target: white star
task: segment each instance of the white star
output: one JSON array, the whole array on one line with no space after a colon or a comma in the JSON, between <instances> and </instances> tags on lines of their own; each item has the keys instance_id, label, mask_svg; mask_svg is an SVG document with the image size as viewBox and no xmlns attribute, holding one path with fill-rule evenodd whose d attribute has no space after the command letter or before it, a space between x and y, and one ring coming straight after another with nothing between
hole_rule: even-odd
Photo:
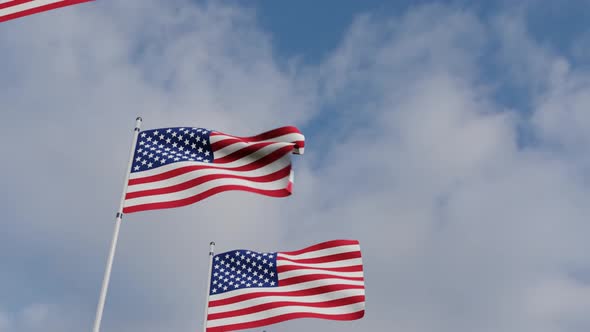
<instances>
[{"instance_id":1,"label":"white star","mask_svg":"<svg viewBox=\"0 0 590 332\"><path fill-rule=\"evenodd\" d=\"M136 171L140 169L140 166L135 166L134 168Z\"/></svg>"},{"instance_id":2,"label":"white star","mask_svg":"<svg viewBox=\"0 0 590 332\"><path fill-rule=\"evenodd\" d=\"M174 131L172 134L172 137L176 137L177 135L176 131L175 133Z\"/></svg>"},{"instance_id":3,"label":"white star","mask_svg":"<svg viewBox=\"0 0 590 332\"><path fill-rule=\"evenodd\" d=\"M159 130L158 132L157 130L153 132L153 135L156 136L159 134Z\"/></svg>"},{"instance_id":4,"label":"white star","mask_svg":"<svg viewBox=\"0 0 590 332\"><path fill-rule=\"evenodd\" d=\"M151 136L150 138L149 136L146 140L149 142L153 141L152 140Z\"/></svg>"},{"instance_id":5,"label":"white star","mask_svg":"<svg viewBox=\"0 0 590 332\"><path fill-rule=\"evenodd\" d=\"M164 135L160 135L159 138L160 140L164 139L165 136Z\"/></svg>"},{"instance_id":6,"label":"white star","mask_svg":"<svg viewBox=\"0 0 590 332\"><path fill-rule=\"evenodd\" d=\"M205 156L209 156L210 154L210 152L209 151L205 151Z\"/></svg>"},{"instance_id":7,"label":"white star","mask_svg":"<svg viewBox=\"0 0 590 332\"><path fill-rule=\"evenodd\" d=\"M196 149L196 144L192 143L194 144L191 144L191 148L194 149Z\"/></svg>"},{"instance_id":8,"label":"white star","mask_svg":"<svg viewBox=\"0 0 590 332\"><path fill-rule=\"evenodd\" d=\"M273 281L269 284L272 286L276 285L275 284L275 282Z\"/></svg>"},{"instance_id":9,"label":"white star","mask_svg":"<svg viewBox=\"0 0 590 332\"><path fill-rule=\"evenodd\" d=\"M203 152L203 148L201 147L199 147L198 150L199 153L202 153Z\"/></svg>"},{"instance_id":10,"label":"white star","mask_svg":"<svg viewBox=\"0 0 590 332\"><path fill-rule=\"evenodd\" d=\"M186 146L187 145L189 144L189 141L187 140L184 141Z\"/></svg>"},{"instance_id":11,"label":"white star","mask_svg":"<svg viewBox=\"0 0 590 332\"><path fill-rule=\"evenodd\" d=\"M180 142L183 138L183 136L181 135L180 136L179 134L178 139Z\"/></svg>"},{"instance_id":12,"label":"white star","mask_svg":"<svg viewBox=\"0 0 590 332\"><path fill-rule=\"evenodd\" d=\"M173 129L168 129L167 128L166 133L170 133L172 130Z\"/></svg>"},{"instance_id":13,"label":"white star","mask_svg":"<svg viewBox=\"0 0 590 332\"><path fill-rule=\"evenodd\" d=\"M141 136L143 139L146 135L146 133L142 133Z\"/></svg>"},{"instance_id":14,"label":"white star","mask_svg":"<svg viewBox=\"0 0 590 332\"><path fill-rule=\"evenodd\" d=\"M153 165L154 164L150 162L149 164L148 162L148 168L151 168Z\"/></svg>"},{"instance_id":15,"label":"white star","mask_svg":"<svg viewBox=\"0 0 590 332\"><path fill-rule=\"evenodd\" d=\"M141 159L141 157L137 157L136 160L137 161L139 162Z\"/></svg>"}]
</instances>

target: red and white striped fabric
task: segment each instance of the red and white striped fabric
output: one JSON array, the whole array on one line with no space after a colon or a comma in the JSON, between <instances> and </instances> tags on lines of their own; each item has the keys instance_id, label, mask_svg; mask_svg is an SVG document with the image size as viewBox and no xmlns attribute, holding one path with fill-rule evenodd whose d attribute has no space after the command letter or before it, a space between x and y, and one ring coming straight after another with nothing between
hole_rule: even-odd
<instances>
[{"instance_id":1,"label":"red and white striped fabric","mask_svg":"<svg viewBox=\"0 0 590 332\"><path fill-rule=\"evenodd\" d=\"M0 22L6 21L24 16L30 15L62 7L87 2L94 0L0 0Z\"/></svg>"},{"instance_id":2,"label":"red and white striped fabric","mask_svg":"<svg viewBox=\"0 0 590 332\"><path fill-rule=\"evenodd\" d=\"M291 158L291 153L302 154L304 149L304 137L297 128L289 126L280 128L252 137L240 137L200 128L185 127L163 128L144 131L140 133L135 151L123 212L128 213L157 209L171 208L189 205L221 192L232 190L246 191L273 197L284 197L291 194L293 178Z\"/></svg>"},{"instance_id":3,"label":"red and white striped fabric","mask_svg":"<svg viewBox=\"0 0 590 332\"><path fill-rule=\"evenodd\" d=\"M355 240L334 240L293 252L259 253L248 250L236 250L215 256L211 277L207 324L207 332L232 331L259 327L299 318L318 318L332 320L355 320L363 317L365 310L365 292L362 259L359 242Z\"/></svg>"}]
</instances>

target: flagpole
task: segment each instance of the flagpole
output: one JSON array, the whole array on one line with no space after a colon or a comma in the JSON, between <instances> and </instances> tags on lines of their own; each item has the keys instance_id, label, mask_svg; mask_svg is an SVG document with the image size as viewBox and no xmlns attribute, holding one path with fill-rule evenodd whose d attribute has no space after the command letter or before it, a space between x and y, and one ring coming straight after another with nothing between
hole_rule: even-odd
<instances>
[{"instance_id":1,"label":"flagpole","mask_svg":"<svg viewBox=\"0 0 590 332\"><path fill-rule=\"evenodd\" d=\"M130 174L133 157L141 125L142 119L141 117L137 117L132 144L131 146L130 155L126 172L123 190L121 197L119 208L116 215L115 225L109 255L108 257L99 300L97 308L93 332L99 332L102 318L103 310L107 293L108 286L115 252L121 223L123 215L123 208Z\"/></svg>"},{"instance_id":2,"label":"flagpole","mask_svg":"<svg viewBox=\"0 0 590 332\"><path fill-rule=\"evenodd\" d=\"M210 288L211 280L211 276L213 259L215 246L215 242L210 242L209 262L208 275L207 284L205 312L203 326L203 332L206 332L207 328L208 311L209 299Z\"/></svg>"}]
</instances>

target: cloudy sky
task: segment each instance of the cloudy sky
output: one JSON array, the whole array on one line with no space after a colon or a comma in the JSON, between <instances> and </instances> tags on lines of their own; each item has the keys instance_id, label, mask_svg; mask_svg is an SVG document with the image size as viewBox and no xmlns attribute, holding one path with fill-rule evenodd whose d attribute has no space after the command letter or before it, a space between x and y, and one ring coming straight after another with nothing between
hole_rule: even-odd
<instances>
[{"instance_id":1,"label":"cloudy sky","mask_svg":"<svg viewBox=\"0 0 590 332\"><path fill-rule=\"evenodd\" d=\"M295 195L282 200L238 192L226 193L184 208L127 215L123 222L101 331L146 332L195 331L202 325L209 240L217 241L217 251L245 248L262 251L293 250L327 240L342 238L359 239L363 252L367 293L366 317L355 322L296 320L268 327L266 331L543 332L590 331L590 30L588 1L521 1L517 7L510 1L456 1L435 3L426 1L277 1L101 0L0 24L0 332L91 331L136 117L144 117L143 127L201 126L239 135L249 135L287 124L298 126L306 136L306 155L296 157Z\"/></svg>"}]
</instances>

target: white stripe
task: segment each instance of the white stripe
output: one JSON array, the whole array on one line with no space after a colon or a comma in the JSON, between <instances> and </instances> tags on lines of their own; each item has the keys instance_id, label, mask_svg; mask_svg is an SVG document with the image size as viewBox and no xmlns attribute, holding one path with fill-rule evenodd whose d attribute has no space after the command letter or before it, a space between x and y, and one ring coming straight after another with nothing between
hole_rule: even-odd
<instances>
[{"instance_id":1,"label":"white stripe","mask_svg":"<svg viewBox=\"0 0 590 332\"><path fill-rule=\"evenodd\" d=\"M207 327L215 327L234 324L251 322L286 314L293 313L313 313L331 315L337 315L355 313L364 310L365 306L365 302L360 302L352 304L338 307L320 308L312 308L304 306L292 306L269 309L270 310L263 311L256 313L209 321L207 323Z\"/></svg>"},{"instance_id":2,"label":"white stripe","mask_svg":"<svg viewBox=\"0 0 590 332\"><path fill-rule=\"evenodd\" d=\"M237 142L232 144L231 144L221 149L217 150L214 151L214 159L216 160L229 155L235 152L257 143L259 142L250 143L244 142ZM264 141L267 142L281 144L280 147L289 146L287 145L292 145L295 144L291 142L269 141Z\"/></svg>"},{"instance_id":3,"label":"white stripe","mask_svg":"<svg viewBox=\"0 0 590 332\"><path fill-rule=\"evenodd\" d=\"M134 179L161 174L177 168L188 166L200 165L221 168L234 168L250 164L264 157L281 148L291 144L285 143L277 143L265 147L249 155L230 163L222 164L206 163L191 161L176 162L150 170L140 172L132 173L131 172L130 179Z\"/></svg>"},{"instance_id":4,"label":"white stripe","mask_svg":"<svg viewBox=\"0 0 590 332\"><path fill-rule=\"evenodd\" d=\"M344 267L357 266L362 265L362 258L355 258L351 259L329 262L312 264L306 263L305 264L282 260L277 260L277 266L298 266L312 268L337 268Z\"/></svg>"},{"instance_id":5,"label":"white stripe","mask_svg":"<svg viewBox=\"0 0 590 332\"><path fill-rule=\"evenodd\" d=\"M129 185L127 193L166 187L175 185L199 178L200 177L213 174L234 175L249 177L259 177L271 174L284 168L291 164L290 155L286 155L270 164L264 167L250 171L236 171L221 169L202 169L179 175L175 177L158 181L134 185Z\"/></svg>"},{"instance_id":6,"label":"white stripe","mask_svg":"<svg viewBox=\"0 0 590 332\"><path fill-rule=\"evenodd\" d=\"M316 258L338 254L351 252L355 252L360 251L360 245L344 245L341 246L312 251L296 255L290 255L283 253L278 253L277 257L283 257L295 260Z\"/></svg>"},{"instance_id":7,"label":"white stripe","mask_svg":"<svg viewBox=\"0 0 590 332\"><path fill-rule=\"evenodd\" d=\"M267 142L283 142L290 143L298 141L304 141L305 139L304 135L297 133L291 133L279 136L269 139L262 140L258 140L248 143ZM228 139L236 140L241 138L234 137L227 135L214 135L209 138L211 144L222 141Z\"/></svg>"},{"instance_id":8,"label":"white stripe","mask_svg":"<svg viewBox=\"0 0 590 332\"><path fill-rule=\"evenodd\" d=\"M251 145L251 144L243 142L237 142L235 143L227 146L221 149L214 151L214 158L217 159L224 157L239 150Z\"/></svg>"},{"instance_id":9,"label":"white stripe","mask_svg":"<svg viewBox=\"0 0 590 332\"><path fill-rule=\"evenodd\" d=\"M239 310L263 304L276 302L291 301L302 303L316 303L330 301L355 296L365 295L365 289L348 289L346 290L340 290L316 295L295 297L291 296L271 296L247 300L236 303L221 306L211 307L208 309L209 314L212 314L225 312Z\"/></svg>"},{"instance_id":10,"label":"white stripe","mask_svg":"<svg viewBox=\"0 0 590 332\"><path fill-rule=\"evenodd\" d=\"M271 287L261 290L261 288L247 288L234 290L221 294L215 294L210 296L210 300L211 302L225 299L247 294L259 293L262 291L280 293L304 290L317 287L339 285L345 285L364 286L364 281L345 280L337 278L333 278L331 279L321 279L287 286L275 287Z\"/></svg>"},{"instance_id":11,"label":"white stripe","mask_svg":"<svg viewBox=\"0 0 590 332\"><path fill-rule=\"evenodd\" d=\"M320 270L309 268L311 269L301 269L284 272L279 274L279 279L282 280L294 277L307 275L322 274L331 275L337 277L363 278L363 271L353 272L340 272Z\"/></svg>"},{"instance_id":12,"label":"white stripe","mask_svg":"<svg viewBox=\"0 0 590 332\"><path fill-rule=\"evenodd\" d=\"M0 9L0 17L3 16L12 14L23 11L42 6L55 3L61 2L64 0L37 0L16 5L2 9Z\"/></svg>"},{"instance_id":13,"label":"white stripe","mask_svg":"<svg viewBox=\"0 0 590 332\"><path fill-rule=\"evenodd\" d=\"M197 195L215 187L226 185L236 185L245 186L261 190L276 190L285 189L288 184L288 177L285 177L276 181L262 183L239 179L218 179L207 182L198 186L189 188L185 190L167 194L147 196L125 200L125 207L129 207L137 205L159 202L167 202L179 200Z\"/></svg>"}]
</instances>

